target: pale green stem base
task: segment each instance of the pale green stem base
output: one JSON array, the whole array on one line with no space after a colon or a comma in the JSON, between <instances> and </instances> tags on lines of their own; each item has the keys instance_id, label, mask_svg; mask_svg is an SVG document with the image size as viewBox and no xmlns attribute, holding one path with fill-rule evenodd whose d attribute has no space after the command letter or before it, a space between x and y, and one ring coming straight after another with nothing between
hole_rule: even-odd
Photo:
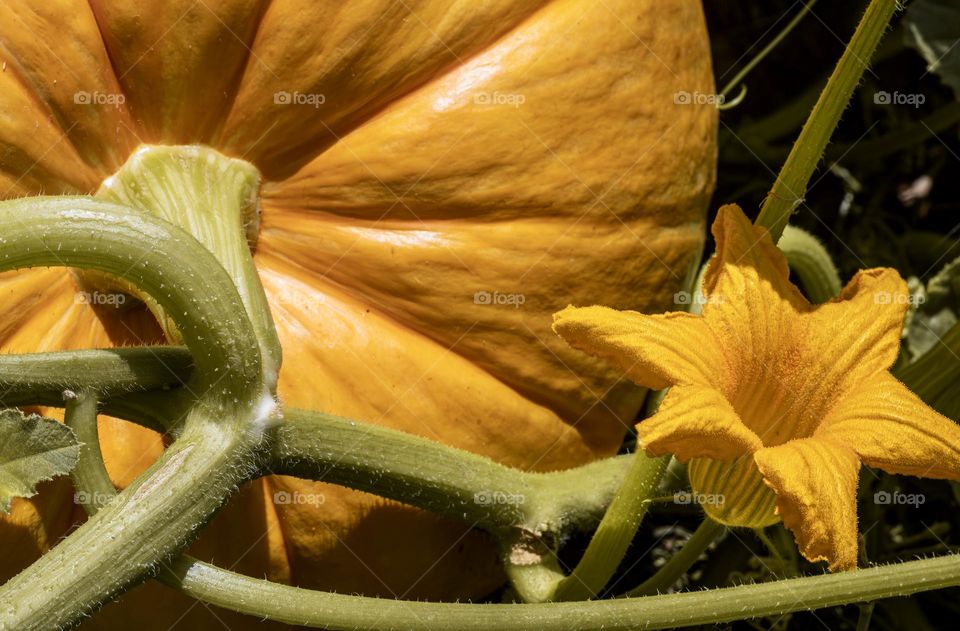
<instances>
[{"instance_id":1,"label":"pale green stem base","mask_svg":"<svg viewBox=\"0 0 960 631\"><path fill-rule=\"evenodd\" d=\"M816 304L827 302L838 295L841 290L841 279L831 257L823 245L811 234L799 228L787 224L777 245L786 256L790 268L800 279L809 299Z\"/></svg>"},{"instance_id":2,"label":"pale green stem base","mask_svg":"<svg viewBox=\"0 0 960 631\"><path fill-rule=\"evenodd\" d=\"M254 165L225 156L210 148L201 146L163 146L143 145L136 150L116 174L105 180L97 196L162 218L185 230L211 251L233 280L262 347L267 372L278 373L281 361L281 349L267 300L250 251L256 243L260 220L259 198L260 176ZM169 318L146 296L162 324L169 324ZM175 340L175 328L167 326Z\"/></svg>"}]
</instances>

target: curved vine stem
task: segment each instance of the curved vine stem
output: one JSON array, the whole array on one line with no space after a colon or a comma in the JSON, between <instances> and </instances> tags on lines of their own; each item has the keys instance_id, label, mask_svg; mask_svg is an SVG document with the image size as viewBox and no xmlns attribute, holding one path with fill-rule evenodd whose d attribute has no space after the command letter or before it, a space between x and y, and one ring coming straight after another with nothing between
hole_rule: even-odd
<instances>
[{"instance_id":1,"label":"curved vine stem","mask_svg":"<svg viewBox=\"0 0 960 631\"><path fill-rule=\"evenodd\" d=\"M416 631L434 631L439 628L454 628L466 631L536 631L659 629L698 624L721 623L744 618L744 610L756 617L808 610L851 602L862 602L960 584L960 558L955 556L916 561L882 567L699 592L589 602L512 605L443 604L369 598L300 589L240 575L183 555L162 566L157 579L199 600L253 616L300 625L337 630L410 629ZM78 487L106 497L113 489L78 475ZM702 549L692 538L682 550L690 551L682 560L679 553L668 565L687 566L687 557L697 557ZM95 416L78 416L75 425L95 429ZM709 544L712 533L700 528L701 539Z\"/></svg>"},{"instance_id":2,"label":"curved vine stem","mask_svg":"<svg viewBox=\"0 0 960 631\"><path fill-rule=\"evenodd\" d=\"M82 505L89 515L93 515L100 507L113 501L116 493L103 461L98 434L97 415L98 402L96 396L89 392L76 393L68 390L64 395L66 405L64 419L65 424L73 429L82 446L77 464L71 473L75 484L75 500Z\"/></svg>"},{"instance_id":3,"label":"curved vine stem","mask_svg":"<svg viewBox=\"0 0 960 631\"><path fill-rule=\"evenodd\" d=\"M68 627L108 598L143 578L157 562L183 548L241 480L246 478L275 411L275 374L264 374L260 347L232 280L203 246L175 226L134 212L125 207L84 198L40 197L0 202L0 232L3 236L2 270L44 266L66 266L93 270L121 277L151 295L174 318L197 367L187 386L197 397L187 414L182 435L162 457L111 502L62 542L0 588L0 628L41 629Z\"/></svg>"},{"instance_id":4,"label":"curved vine stem","mask_svg":"<svg viewBox=\"0 0 960 631\"><path fill-rule=\"evenodd\" d=\"M812 302L817 304L826 302L839 295L841 288L841 281L836 267L830 255L822 244L811 234L794 226L786 225L777 246L785 253L790 269L798 275L808 296Z\"/></svg>"},{"instance_id":5,"label":"curved vine stem","mask_svg":"<svg viewBox=\"0 0 960 631\"><path fill-rule=\"evenodd\" d=\"M314 411L289 408L285 410L285 422L273 430L273 448L268 472L322 481L373 493L477 525L502 538L508 538L519 529L562 532L591 527L600 518L620 484L629 465L630 457L609 458L573 469L549 473L526 472L501 465L489 459L430 440L395 430ZM357 448L360 443L377 445L376 457L372 458Z\"/></svg>"},{"instance_id":6,"label":"curved vine stem","mask_svg":"<svg viewBox=\"0 0 960 631\"><path fill-rule=\"evenodd\" d=\"M735 75L722 89L720 93L724 98L720 109L729 109L740 103L746 95L746 86L741 84L746 77L768 54L778 46L812 9L817 0L808 0L803 7L774 38ZM737 85L741 85L741 91L733 101L727 102L726 100Z\"/></svg>"},{"instance_id":7,"label":"curved vine stem","mask_svg":"<svg viewBox=\"0 0 960 631\"><path fill-rule=\"evenodd\" d=\"M572 573L560 583L554 596L555 601L587 600L595 597L608 583L622 560L650 504L649 499L655 492L669 461L669 457L653 458L641 453L631 455L632 465L592 539L582 559Z\"/></svg>"},{"instance_id":8,"label":"curved vine stem","mask_svg":"<svg viewBox=\"0 0 960 631\"><path fill-rule=\"evenodd\" d=\"M415 602L354 596L306 590L248 577L181 557L166 570L185 593L210 604L264 618L299 625L340 631L404 629L410 631L434 631L441 628L463 631L615 631L668 628L728 622L752 617L779 616L787 613L907 595L923 591L960 585L960 557L954 555L834 574L828 574L727 588L648 597L581 602L522 604L511 605Z\"/></svg>"}]
</instances>

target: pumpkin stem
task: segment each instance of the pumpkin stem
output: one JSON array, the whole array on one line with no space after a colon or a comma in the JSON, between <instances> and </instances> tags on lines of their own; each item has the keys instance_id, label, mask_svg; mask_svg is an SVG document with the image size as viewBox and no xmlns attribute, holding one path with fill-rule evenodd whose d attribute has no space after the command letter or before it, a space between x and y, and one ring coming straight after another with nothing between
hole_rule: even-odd
<instances>
[{"instance_id":1,"label":"pumpkin stem","mask_svg":"<svg viewBox=\"0 0 960 631\"><path fill-rule=\"evenodd\" d=\"M165 146L141 145L117 172L103 182L96 196L163 218L188 232L210 250L232 278L256 331L266 366L275 373L280 370L281 348L267 300L252 258L260 227L259 195L261 180L259 172L248 162L228 157L208 147L200 146ZM175 326L154 301L145 296L144 302L149 306L172 341L180 341Z\"/></svg>"}]
</instances>

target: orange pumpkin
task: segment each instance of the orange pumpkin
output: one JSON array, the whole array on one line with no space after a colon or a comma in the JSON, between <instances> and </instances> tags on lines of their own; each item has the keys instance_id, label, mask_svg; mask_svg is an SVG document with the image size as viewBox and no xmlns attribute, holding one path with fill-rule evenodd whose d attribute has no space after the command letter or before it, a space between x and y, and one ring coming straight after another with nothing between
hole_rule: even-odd
<instances>
[{"instance_id":1,"label":"orange pumpkin","mask_svg":"<svg viewBox=\"0 0 960 631\"><path fill-rule=\"evenodd\" d=\"M598 362L570 349L550 332L550 314L571 303L663 311L698 260L715 166L716 109L675 95L713 92L706 27L698 1L485 0L145 0L6 0L0 9L0 197L94 192L142 144L202 144L251 163L263 174L262 221L255 257L284 349L279 392L287 405L319 409L437 439L521 468L561 469L615 453L642 397ZM411 598L482 598L502 581L494 550L483 534L405 506L347 489L282 476L248 484L215 520L192 551L225 567L309 587ZM32 352L160 341L161 331L144 308L119 313L78 303L72 274L56 269L0 274L0 352ZM0 520L0 578L9 578L65 534L80 512L72 503L69 481L59 480ZM135 589L93 621L107 629L129 619L149 628L211 624L206 609L155 585ZM118 420L101 418L101 433L107 466L117 486L125 485L162 451L160 436ZM324 493L323 506L277 505L271 499L276 491Z\"/></svg>"}]
</instances>

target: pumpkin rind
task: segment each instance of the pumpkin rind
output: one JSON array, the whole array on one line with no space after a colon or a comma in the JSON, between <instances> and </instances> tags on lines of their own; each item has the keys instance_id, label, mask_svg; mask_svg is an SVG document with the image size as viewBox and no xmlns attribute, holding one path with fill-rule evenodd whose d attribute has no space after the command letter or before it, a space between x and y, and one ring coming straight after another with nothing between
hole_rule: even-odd
<instances>
[{"instance_id":1,"label":"pumpkin rind","mask_svg":"<svg viewBox=\"0 0 960 631\"><path fill-rule=\"evenodd\" d=\"M0 7L0 198L39 193L93 192L142 141L166 144L204 143L256 165L266 177L263 221L256 259L286 354L279 388L286 404L320 409L434 438L522 468L552 469L572 466L615 452L641 398L601 363L573 351L550 333L550 314L571 302L652 311L667 309L702 248L704 213L714 179L716 111L712 106L674 103L677 91L711 93L713 88L706 30L699 2L634 0L529 2L307 2L91 2L68 0L36 4L19 0ZM228 567L309 586L413 598L481 598L501 580L486 536L413 509L347 489L287 478L255 481L227 507L193 551ZM158 334L142 313L103 315L73 301L68 271L34 271L0 277L0 353L132 343ZM104 451L116 483L143 453L157 454L159 438L123 423L104 419ZM15 520L0 520L0 541L31 531L28 505L41 507L45 521L65 529L74 506L53 506L48 493L22 504ZM151 602L158 610L183 601L154 585L135 590L104 611L103 626L140 614L129 605ZM322 507L278 505L271 500L277 490L324 494ZM274 102L277 91L325 95L320 107ZM73 102L78 91L125 95L123 103L100 106ZM481 304L477 291L524 296L521 306ZM60 530L38 543L37 554L64 532Z\"/></svg>"}]
</instances>

